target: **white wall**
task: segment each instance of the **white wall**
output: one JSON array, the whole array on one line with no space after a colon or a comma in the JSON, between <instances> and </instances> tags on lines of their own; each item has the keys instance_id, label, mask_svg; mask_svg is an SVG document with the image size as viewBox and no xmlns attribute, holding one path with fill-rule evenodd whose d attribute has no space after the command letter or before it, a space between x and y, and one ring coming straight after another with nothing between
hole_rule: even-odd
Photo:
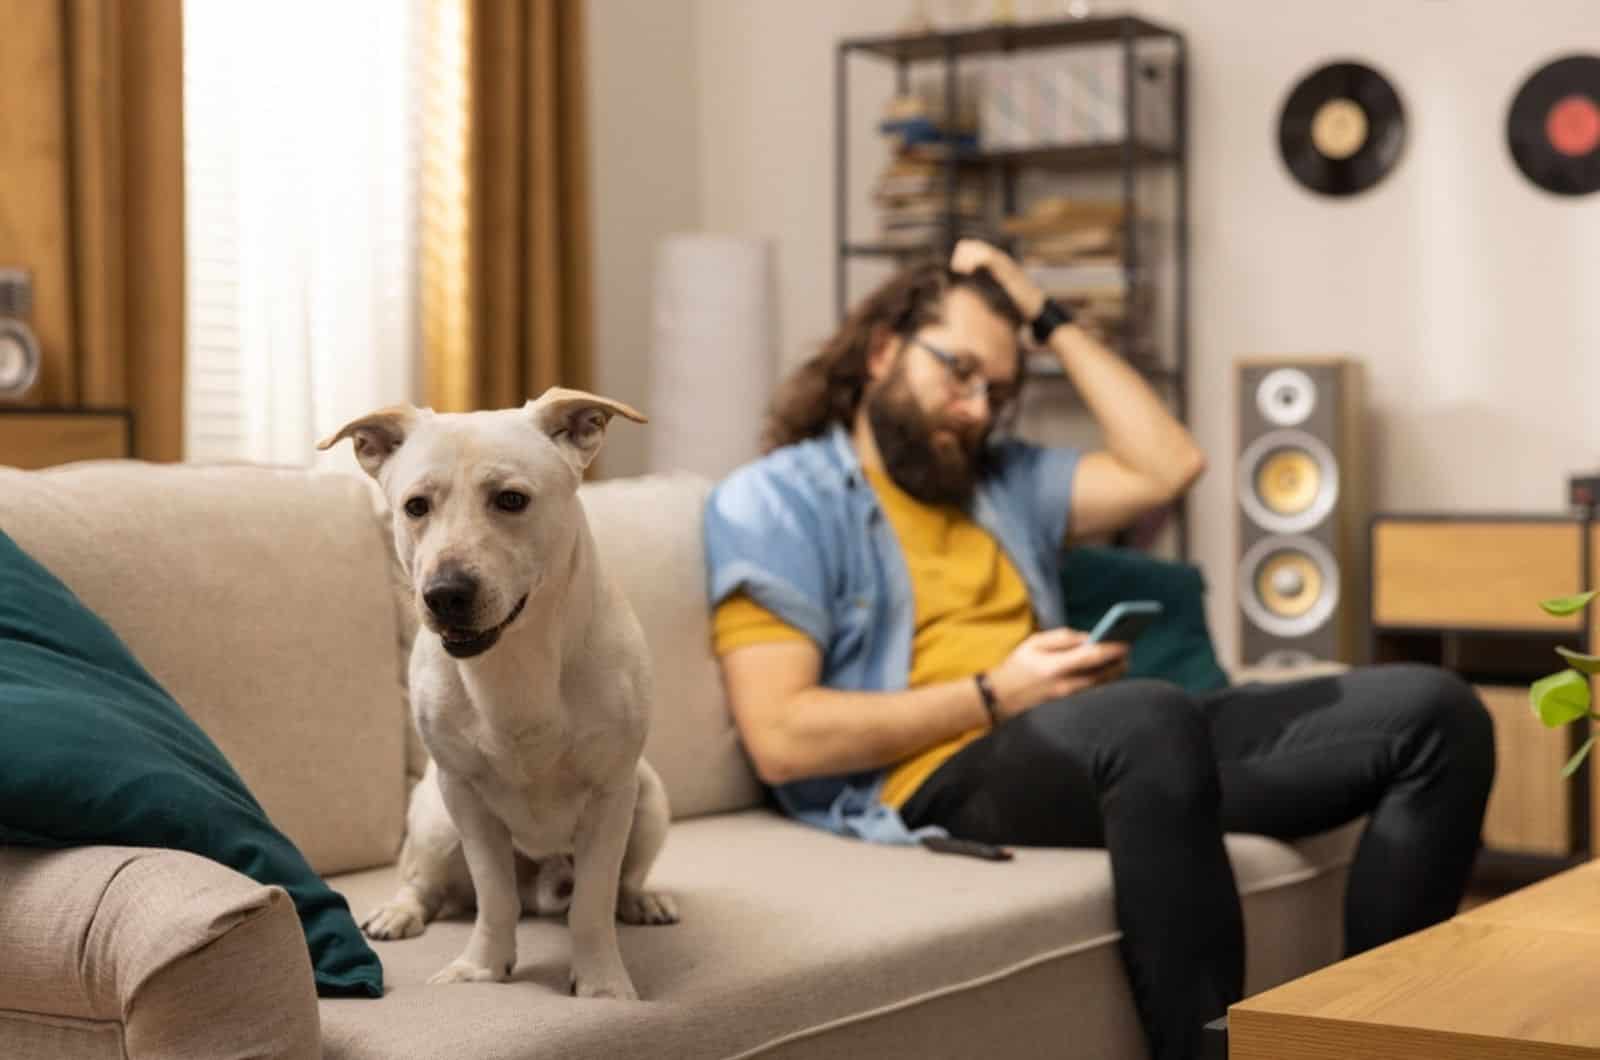
<instances>
[{"instance_id":1,"label":"white wall","mask_svg":"<svg viewBox=\"0 0 1600 1060\"><path fill-rule=\"evenodd\" d=\"M1600 14L1589 0L1536 0L1517 11L1489 0L1343 0L1337 5L1248 0L1189 2L1178 13L1191 48L1194 424L1214 467L1194 492L1195 554L1212 583L1212 629L1232 657L1234 532L1231 454L1235 436L1230 364L1241 353L1348 352L1364 360L1368 382L1375 505L1381 509L1560 510L1567 471L1600 465L1600 427L1593 416L1582 426L1570 415L1579 393L1600 394L1600 195L1568 200L1546 194L1523 179L1505 149L1505 110L1527 73L1550 58L1579 50L1600 52ZM1407 144L1396 171L1367 193L1340 202L1315 196L1292 181L1276 155L1275 127L1283 96L1303 73L1324 61L1354 56L1389 75L1407 110Z\"/></svg>"},{"instance_id":2,"label":"white wall","mask_svg":"<svg viewBox=\"0 0 1600 1060\"><path fill-rule=\"evenodd\" d=\"M854 0L699 0L701 167L705 226L711 230L767 235L775 241L779 294L777 330L780 362L786 368L799 362L823 340L834 325L834 123L835 45L840 38L893 32L910 5L901 1L864 3ZM851 213L866 219L869 187L886 156L881 138L873 130L879 110L894 88L891 66L858 58L851 60Z\"/></svg>"},{"instance_id":3,"label":"white wall","mask_svg":"<svg viewBox=\"0 0 1600 1060\"><path fill-rule=\"evenodd\" d=\"M600 392L650 412L649 347L653 256L656 243L664 234L700 228L699 93L694 0L586 0L588 99L590 129L591 225L594 253L595 388ZM598 471L607 476L637 475L647 469L647 428L619 422L609 433Z\"/></svg>"},{"instance_id":4,"label":"white wall","mask_svg":"<svg viewBox=\"0 0 1600 1060\"><path fill-rule=\"evenodd\" d=\"M1532 187L1514 168L1504 146L1505 111L1523 76L1549 58L1575 51L1600 52L1600 21L1592 0L1537 0L1516 11L1492 0L1167 0L1127 6L1176 23L1189 37L1191 71L1192 423L1214 466L1193 495L1194 553L1211 583L1211 623L1225 657L1233 655L1232 360L1248 353L1346 352L1361 357L1368 370L1377 505L1384 508L1550 510L1560 508L1565 472L1600 465L1600 425L1563 424L1583 394L1600 395L1600 196L1562 200ZM706 229L771 235L779 248L780 351L787 366L803 358L832 327L832 48L839 36L893 31L909 2L743 0L590 1L595 32L635 33L639 19L672 23L671 48L600 39L594 68L598 77L605 53L636 53L647 69L682 81L622 89L622 69L594 117L613 159L649 159L648 172L602 173L596 197L601 240L602 371L647 336L648 307L617 307L605 292L640 291L634 258L649 262L645 233L693 220ZM1407 145L1398 169L1374 189L1347 201L1316 197L1289 179L1276 153L1275 126L1282 100L1299 76L1324 61L1357 57L1389 74L1408 109ZM883 157L871 126L891 80L854 59L851 209L864 218L865 188ZM633 141L657 110L696 141L691 156L672 146L670 175ZM681 189L661 205L626 201L648 180ZM617 101L646 92L659 95L643 112L621 107ZM680 187L685 181L699 189L695 208Z\"/></svg>"}]
</instances>

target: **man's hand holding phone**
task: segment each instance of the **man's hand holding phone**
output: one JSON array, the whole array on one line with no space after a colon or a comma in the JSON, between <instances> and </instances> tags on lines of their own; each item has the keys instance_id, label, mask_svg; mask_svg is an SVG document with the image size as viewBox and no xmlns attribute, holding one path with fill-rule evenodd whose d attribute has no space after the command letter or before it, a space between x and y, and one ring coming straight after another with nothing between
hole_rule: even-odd
<instances>
[{"instance_id":1,"label":"man's hand holding phone","mask_svg":"<svg viewBox=\"0 0 1600 1060\"><path fill-rule=\"evenodd\" d=\"M1062 627L1036 633L1024 640L1000 665L989 672L989 680L995 694L998 717L1003 721L1021 714L1039 704L1114 680L1126 670L1128 644L1113 642L1091 643L1087 632Z\"/></svg>"}]
</instances>

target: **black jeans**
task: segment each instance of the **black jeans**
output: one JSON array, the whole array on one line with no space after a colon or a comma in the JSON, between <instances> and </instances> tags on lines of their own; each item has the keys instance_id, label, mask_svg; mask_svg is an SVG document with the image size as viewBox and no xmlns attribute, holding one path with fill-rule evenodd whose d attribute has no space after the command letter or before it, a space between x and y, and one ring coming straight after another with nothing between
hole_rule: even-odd
<instances>
[{"instance_id":1,"label":"black jeans","mask_svg":"<svg viewBox=\"0 0 1600 1060\"><path fill-rule=\"evenodd\" d=\"M1249 832L1292 841L1371 815L1351 868L1345 906L1345 950L1351 955L1448 918L1457 910L1478 848L1481 824L1496 761L1489 715L1469 685L1435 667L1396 663L1281 684L1247 684L1198 698L1166 682L1125 680L1040 705L968 745L940 767L901 809L910 826L944 825L953 835L995 843L1042 846L1105 846L1110 856L1124 963L1153 1058L1165 1060L1198 1056L1202 1027L1243 994L1244 950L1240 903L1222 840L1223 832Z\"/></svg>"}]
</instances>

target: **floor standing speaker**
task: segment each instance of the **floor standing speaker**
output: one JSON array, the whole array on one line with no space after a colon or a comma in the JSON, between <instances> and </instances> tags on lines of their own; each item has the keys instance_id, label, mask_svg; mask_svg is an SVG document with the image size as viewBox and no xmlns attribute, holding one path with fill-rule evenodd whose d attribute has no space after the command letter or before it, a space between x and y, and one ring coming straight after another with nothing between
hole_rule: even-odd
<instances>
[{"instance_id":1,"label":"floor standing speaker","mask_svg":"<svg viewBox=\"0 0 1600 1060\"><path fill-rule=\"evenodd\" d=\"M1240 661L1245 665L1277 665L1309 660L1363 661L1364 645L1367 500L1362 441L1364 407L1359 363L1343 357L1241 359L1236 366L1238 439L1236 502L1238 532L1236 590L1238 600Z\"/></svg>"}]
</instances>

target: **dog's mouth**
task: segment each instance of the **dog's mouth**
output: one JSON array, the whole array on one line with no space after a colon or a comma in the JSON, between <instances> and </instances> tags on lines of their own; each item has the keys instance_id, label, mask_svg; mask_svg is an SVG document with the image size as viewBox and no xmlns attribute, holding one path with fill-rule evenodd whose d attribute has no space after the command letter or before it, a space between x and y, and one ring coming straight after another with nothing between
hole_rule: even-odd
<instances>
[{"instance_id":1,"label":"dog's mouth","mask_svg":"<svg viewBox=\"0 0 1600 1060\"><path fill-rule=\"evenodd\" d=\"M468 658L481 654L495 645L504 629L520 615L528 599L526 593L517 603L505 620L493 627L481 631L446 627L440 633L442 644L447 653L454 658Z\"/></svg>"}]
</instances>

